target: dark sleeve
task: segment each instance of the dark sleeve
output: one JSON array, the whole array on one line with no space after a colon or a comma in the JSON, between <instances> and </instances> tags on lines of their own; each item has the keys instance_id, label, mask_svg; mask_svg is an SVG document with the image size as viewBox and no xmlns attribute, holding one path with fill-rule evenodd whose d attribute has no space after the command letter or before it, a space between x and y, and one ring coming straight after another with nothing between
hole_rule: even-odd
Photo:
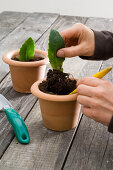
<instances>
[{"instance_id":1,"label":"dark sleeve","mask_svg":"<svg viewBox=\"0 0 113 170\"><path fill-rule=\"evenodd\" d=\"M112 117L108 127L108 131L112 133L113 133L113 117Z\"/></svg>"},{"instance_id":2,"label":"dark sleeve","mask_svg":"<svg viewBox=\"0 0 113 170\"><path fill-rule=\"evenodd\" d=\"M94 31L93 29L95 40L95 51L93 56L79 56L80 58L90 60L106 60L112 57L113 57L113 33L112 33L108 31Z\"/></svg>"}]
</instances>

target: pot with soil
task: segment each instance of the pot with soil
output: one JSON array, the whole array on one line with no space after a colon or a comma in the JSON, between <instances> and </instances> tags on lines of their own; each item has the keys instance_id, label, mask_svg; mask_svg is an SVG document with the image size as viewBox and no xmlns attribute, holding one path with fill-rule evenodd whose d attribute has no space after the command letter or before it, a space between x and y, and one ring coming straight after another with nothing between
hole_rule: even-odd
<instances>
[{"instance_id":1,"label":"pot with soil","mask_svg":"<svg viewBox=\"0 0 113 170\"><path fill-rule=\"evenodd\" d=\"M33 94L39 98L40 107L43 121L44 125L49 129L58 131L62 131L69 130L76 127L78 121L80 109L80 105L77 101L77 94L73 94L69 95L75 88L76 90L76 79L72 78L69 73L64 73L63 70L62 66L64 59L62 58L58 58L56 55L58 49L66 47L65 46L64 41L60 35L56 30L51 30L49 38L49 44L48 55L51 66L52 66L53 70L49 70L47 74L47 78L36 82L32 85L31 90L32 94Z\"/></svg>"},{"instance_id":2,"label":"pot with soil","mask_svg":"<svg viewBox=\"0 0 113 170\"><path fill-rule=\"evenodd\" d=\"M48 74L47 75L47 79L45 80L40 80L36 82L32 85L31 90L32 94L33 94L39 98L39 100L41 111L43 122L46 128L47 127L49 129L58 131L62 131L69 130L76 127L78 121L80 109L80 104L76 101L77 97L77 94L67 95L71 92L76 88L76 81L75 79L71 79L69 78L69 74L65 73L55 70L49 70Z\"/></svg>"},{"instance_id":3,"label":"pot with soil","mask_svg":"<svg viewBox=\"0 0 113 170\"><path fill-rule=\"evenodd\" d=\"M38 80L44 78L46 66L49 62L47 54L45 51L37 50L36 48L34 51L34 42L30 37L23 45L21 49L19 50L15 50L11 51L4 55L3 60L5 63L9 64L11 76L12 81L14 90L18 92L25 93L31 93L30 89L32 84Z\"/></svg>"}]
</instances>

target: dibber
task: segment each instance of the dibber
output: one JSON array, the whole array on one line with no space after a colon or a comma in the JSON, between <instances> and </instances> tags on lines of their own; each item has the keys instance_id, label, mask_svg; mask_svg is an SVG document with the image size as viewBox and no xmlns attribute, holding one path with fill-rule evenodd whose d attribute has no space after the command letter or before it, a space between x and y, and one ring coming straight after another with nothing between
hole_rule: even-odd
<instances>
[{"instance_id":1,"label":"dibber","mask_svg":"<svg viewBox=\"0 0 113 170\"><path fill-rule=\"evenodd\" d=\"M92 77L100 78L100 79L104 77L112 68L112 66L108 67L106 69L102 70L99 72L93 75ZM73 90L70 94L69 92L69 96L71 94L75 94L77 91L77 89Z\"/></svg>"}]
</instances>

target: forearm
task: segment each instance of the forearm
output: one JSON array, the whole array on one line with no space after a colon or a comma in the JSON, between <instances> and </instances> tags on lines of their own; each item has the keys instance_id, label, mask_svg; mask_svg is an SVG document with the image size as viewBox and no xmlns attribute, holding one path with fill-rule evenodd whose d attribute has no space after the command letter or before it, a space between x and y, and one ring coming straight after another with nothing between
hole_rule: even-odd
<instances>
[{"instance_id":1,"label":"forearm","mask_svg":"<svg viewBox=\"0 0 113 170\"><path fill-rule=\"evenodd\" d=\"M100 31L102 32L98 31L94 31L95 43L95 48L94 55L92 56L80 56L80 58L90 60L106 60L112 57L113 57L113 33L106 31Z\"/></svg>"}]
</instances>

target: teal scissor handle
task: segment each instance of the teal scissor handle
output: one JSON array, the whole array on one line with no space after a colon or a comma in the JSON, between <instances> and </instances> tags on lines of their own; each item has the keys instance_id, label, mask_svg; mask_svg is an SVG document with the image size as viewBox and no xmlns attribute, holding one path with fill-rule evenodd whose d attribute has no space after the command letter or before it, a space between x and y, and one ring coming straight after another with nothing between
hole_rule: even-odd
<instances>
[{"instance_id":1,"label":"teal scissor handle","mask_svg":"<svg viewBox=\"0 0 113 170\"><path fill-rule=\"evenodd\" d=\"M9 109L5 109L5 112L8 120L12 126L16 137L19 142L23 144L26 144L30 142L30 139L28 131L26 126L23 120L17 112L11 108L7 108Z\"/></svg>"}]
</instances>

